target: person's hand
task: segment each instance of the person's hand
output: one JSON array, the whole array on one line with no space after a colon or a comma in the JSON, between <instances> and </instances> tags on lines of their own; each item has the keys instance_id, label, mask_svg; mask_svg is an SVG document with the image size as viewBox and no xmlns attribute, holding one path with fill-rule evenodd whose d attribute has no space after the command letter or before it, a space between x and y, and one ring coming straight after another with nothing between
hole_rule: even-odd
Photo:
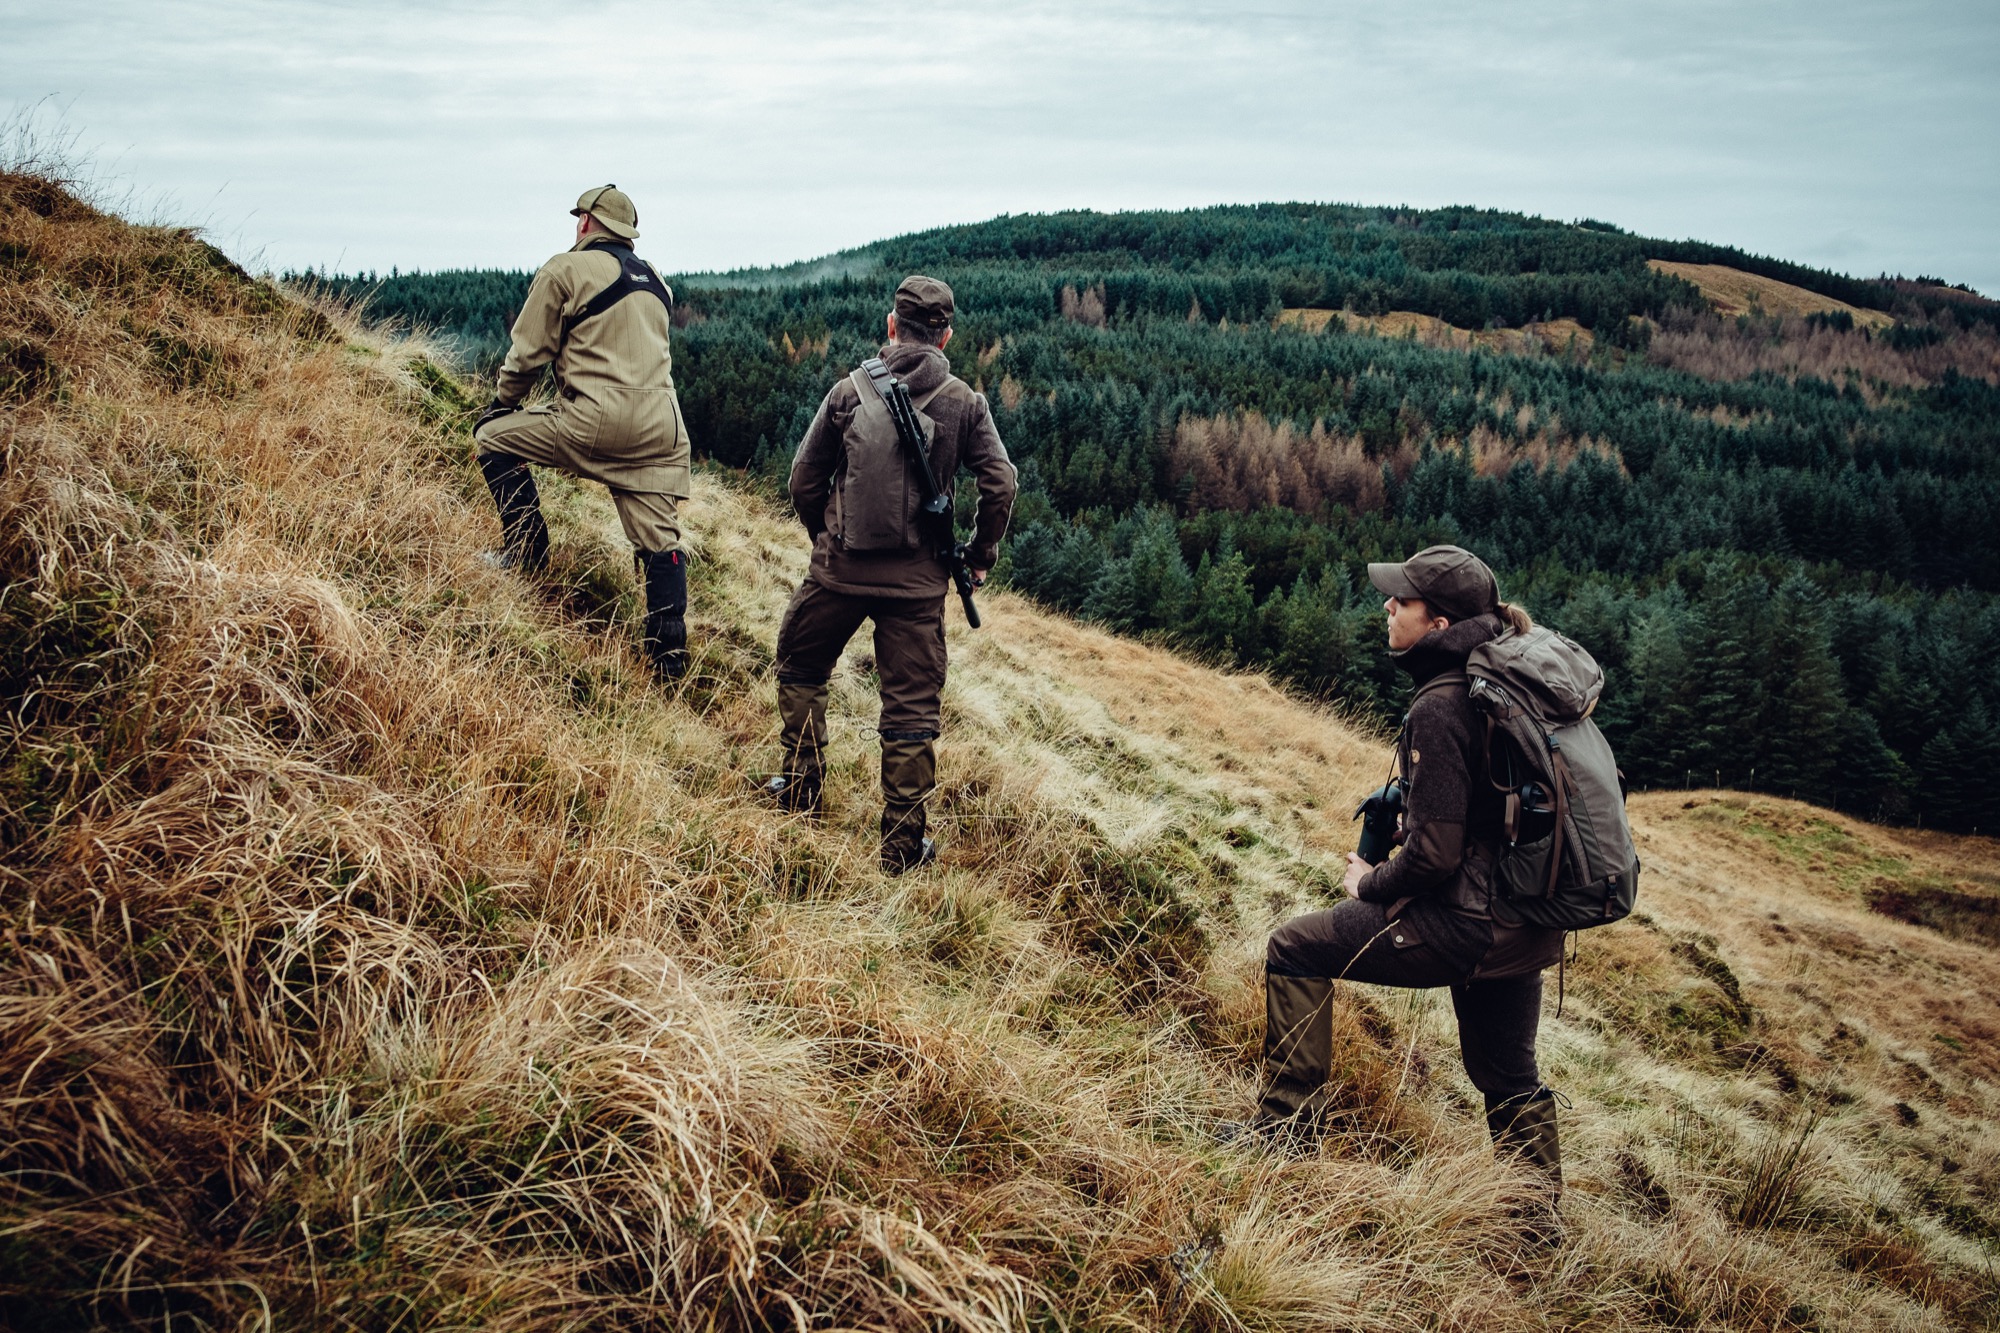
<instances>
[{"instance_id":1,"label":"person's hand","mask_svg":"<svg viewBox=\"0 0 2000 1333\"><path fill-rule=\"evenodd\" d=\"M969 569L973 585L976 588L985 586L990 570L986 569Z\"/></svg>"},{"instance_id":2,"label":"person's hand","mask_svg":"<svg viewBox=\"0 0 2000 1333\"><path fill-rule=\"evenodd\" d=\"M492 421L515 412L519 408L504 404L496 397L481 413L476 419L473 426L475 436L479 430Z\"/></svg>"},{"instance_id":3,"label":"person's hand","mask_svg":"<svg viewBox=\"0 0 2000 1333\"><path fill-rule=\"evenodd\" d=\"M1373 867L1357 853L1351 851L1347 856L1347 863L1344 878L1344 887L1348 897L1358 899L1360 883Z\"/></svg>"}]
</instances>

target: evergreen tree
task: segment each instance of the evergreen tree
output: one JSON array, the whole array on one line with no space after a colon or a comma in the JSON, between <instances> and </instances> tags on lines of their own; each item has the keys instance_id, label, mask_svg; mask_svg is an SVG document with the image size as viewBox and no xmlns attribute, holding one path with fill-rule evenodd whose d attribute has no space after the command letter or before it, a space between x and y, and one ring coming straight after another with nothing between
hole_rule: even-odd
<instances>
[{"instance_id":1,"label":"evergreen tree","mask_svg":"<svg viewBox=\"0 0 2000 1333\"><path fill-rule=\"evenodd\" d=\"M1762 743L1756 784L1763 789L1826 804L1833 796L1838 741L1846 708L1838 666L1833 658L1823 593L1811 581L1796 573L1782 583L1770 605L1769 649L1765 657L1768 684L1760 730Z\"/></svg>"},{"instance_id":2,"label":"evergreen tree","mask_svg":"<svg viewBox=\"0 0 2000 1333\"><path fill-rule=\"evenodd\" d=\"M1252 658L1257 646L1255 602L1250 583L1248 567L1241 554L1227 543L1214 559L1204 553L1194 578L1195 588L1189 623L1189 635L1203 646L1233 658Z\"/></svg>"},{"instance_id":3,"label":"evergreen tree","mask_svg":"<svg viewBox=\"0 0 2000 1333\"><path fill-rule=\"evenodd\" d=\"M1172 516L1164 510L1152 510L1136 517L1127 554L1107 561L1084 606L1086 615L1127 632L1164 628L1179 630L1195 593L1194 582L1185 565Z\"/></svg>"}]
</instances>

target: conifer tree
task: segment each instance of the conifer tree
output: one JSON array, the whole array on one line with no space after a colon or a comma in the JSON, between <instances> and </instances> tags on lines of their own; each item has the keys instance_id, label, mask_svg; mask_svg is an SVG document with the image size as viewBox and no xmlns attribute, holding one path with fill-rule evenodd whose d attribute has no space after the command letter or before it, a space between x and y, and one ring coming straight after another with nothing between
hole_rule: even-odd
<instances>
[{"instance_id":1,"label":"conifer tree","mask_svg":"<svg viewBox=\"0 0 2000 1333\"><path fill-rule=\"evenodd\" d=\"M1798 573L1783 582L1769 605L1769 647L1765 657L1768 685L1763 715L1758 730L1762 741L1757 784L1762 789L1823 803L1832 797L1837 742L1845 709L1838 667L1832 656L1824 597L1816 585Z\"/></svg>"}]
</instances>

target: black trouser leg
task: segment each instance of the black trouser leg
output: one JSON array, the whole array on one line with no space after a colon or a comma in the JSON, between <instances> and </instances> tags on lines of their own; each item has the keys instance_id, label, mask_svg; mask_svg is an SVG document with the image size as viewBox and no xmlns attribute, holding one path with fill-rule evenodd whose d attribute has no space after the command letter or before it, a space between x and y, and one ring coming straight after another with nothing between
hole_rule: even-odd
<instances>
[{"instance_id":1,"label":"black trouser leg","mask_svg":"<svg viewBox=\"0 0 2000 1333\"><path fill-rule=\"evenodd\" d=\"M478 462L502 521L504 558L512 566L535 572L546 570L548 562L549 535L539 504L538 491L528 464L521 458L505 453L490 452L479 455Z\"/></svg>"},{"instance_id":2,"label":"black trouser leg","mask_svg":"<svg viewBox=\"0 0 2000 1333\"><path fill-rule=\"evenodd\" d=\"M1335 978L1419 988L1450 984L1464 976L1471 965L1423 942L1411 924L1390 921L1382 905L1347 899L1333 908L1291 919L1273 933L1267 944L1264 1089L1255 1121L1307 1134L1316 1127L1331 1056L1331 1011Z\"/></svg>"},{"instance_id":3,"label":"black trouser leg","mask_svg":"<svg viewBox=\"0 0 2000 1333\"><path fill-rule=\"evenodd\" d=\"M687 663L685 614L688 600L686 560L682 551L650 552L636 551L636 559L644 575L646 594L646 610L643 629L643 638L648 657L657 676L663 680L677 679L685 673Z\"/></svg>"},{"instance_id":4,"label":"black trouser leg","mask_svg":"<svg viewBox=\"0 0 2000 1333\"><path fill-rule=\"evenodd\" d=\"M1501 980L1469 981L1452 987L1452 996L1458 1023L1462 1056L1470 1080L1485 1096L1489 1106L1531 1098L1542 1085L1536 1055L1542 992L1542 973Z\"/></svg>"},{"instance_id":5,"label":"black trouser leg","mask_svg":"<svg viewBox=\"0 0 2000 1333\"><path fill-rule=\"evenodd\" d=\"M1543 976L1538 972L1523 977L1463 983L1451 989L1458 1019L1462 1054L1470 1079L1485 1097L1488 1130L1499 1154L1518 1159L1540 1175L1547 1196L1531 1228L1539 1239L1556 1240L1561 1232L1552 1212L1563 1186L1555 1096L1542 1082L1536 1058Z\"/></svg>"}]
</instances>

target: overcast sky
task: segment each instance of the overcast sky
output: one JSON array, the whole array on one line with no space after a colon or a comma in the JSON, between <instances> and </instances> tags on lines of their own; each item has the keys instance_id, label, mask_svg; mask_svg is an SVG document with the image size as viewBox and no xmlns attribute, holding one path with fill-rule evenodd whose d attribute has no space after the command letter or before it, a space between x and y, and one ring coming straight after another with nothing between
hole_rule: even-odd
<instances>
[{"instance_id":1,"label":"overcast sky","mask_svg":"<svg viewBox=\"0 0 2000 1333\"><path fill-rule=\"evenodd\" d=\"M1565 219L1592 216L1647 234L1708 239L1857 274L1932 273L2000 296L2000 2L1397 0L1223 6L1183 0L950 5L740 0L730 3L313 3L308 0L107 0L63 6L0 0L0 101L75 133L101 175L161 216L202 223L223 248L261 267L531 267L568 242L574 196L608 180L631 192L641 212L642 252L675 271L790 262L925 226L1056 208L1126 209L1279 200L1496 206Z\"/></svg>"}]
</instances>

